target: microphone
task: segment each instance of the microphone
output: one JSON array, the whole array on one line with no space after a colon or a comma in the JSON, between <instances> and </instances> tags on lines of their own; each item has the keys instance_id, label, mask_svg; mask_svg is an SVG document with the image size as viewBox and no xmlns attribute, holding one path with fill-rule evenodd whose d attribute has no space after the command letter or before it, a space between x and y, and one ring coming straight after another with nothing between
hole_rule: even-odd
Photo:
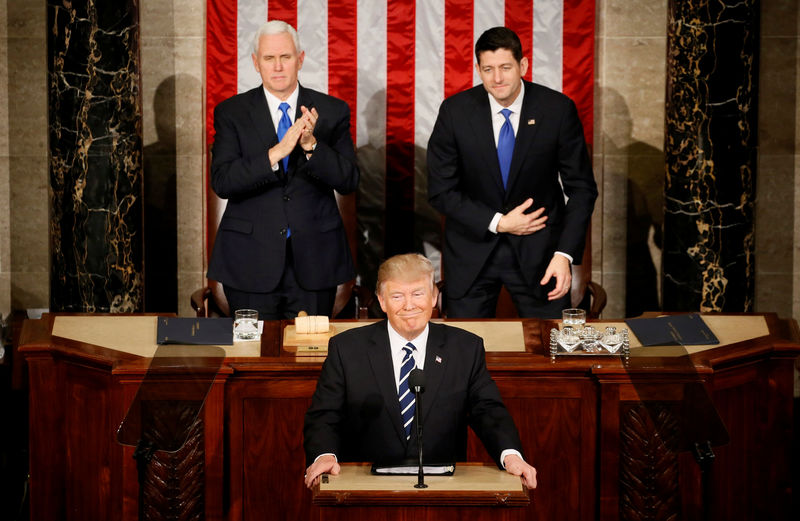
<instances>
[{"instance_id":1,"label":"microphone","mask_svg":"<svg viewBox=\"0 0 800 521\"><path fill-rule=\"evenodd\" d=\"M423 458L423 432L421 422L420 412L422 403L421 399L425 389L425 375L423 371L415 367L410 373L408 380L409 388L416 396L415 400L416 402L414 414L414 421L417 431L418 455L418 483L413 487L418 488L428 488L424 481Z\"/></svg>"},{"instance_id":2,"label":"microphone","mask_svg":"<svg viewBox=\"0 0 800 521\"><path fill-rule=\"evenodd\" d=\"M412 392L416 394L423 393L425 392L425 374L421 369L413 368L409 375L409 387Z\"/></svg>"}]
</instances>

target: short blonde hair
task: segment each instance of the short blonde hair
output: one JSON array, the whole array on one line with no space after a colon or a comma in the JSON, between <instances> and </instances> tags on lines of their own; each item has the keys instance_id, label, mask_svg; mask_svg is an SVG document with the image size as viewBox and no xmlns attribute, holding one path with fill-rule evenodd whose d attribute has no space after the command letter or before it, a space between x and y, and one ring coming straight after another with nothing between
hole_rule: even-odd
<instances>
[{"instance_id":1,"label":"short blonde hair","mask_svg":"<svg viewBox=\"0 0 800 521\"><path fill-rule=\"evenodd\" d=\"M383 262L380 266L378 272L376 288L376 293L380 294L382 286L386 281L393 280L412 281L427 277L430 277L431 289L435 288L434 279L434 268L430 260L418 253L407 253L393 256Z\"/></svg>"}]
</instances>

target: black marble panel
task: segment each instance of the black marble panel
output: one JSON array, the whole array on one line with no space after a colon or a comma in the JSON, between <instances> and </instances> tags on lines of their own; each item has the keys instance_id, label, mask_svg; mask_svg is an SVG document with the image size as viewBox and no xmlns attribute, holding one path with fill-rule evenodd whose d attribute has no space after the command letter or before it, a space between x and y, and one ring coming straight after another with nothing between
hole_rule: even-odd
<instances>
[{"instance_id":1,"label":"black marble panel","mask_svg":"<svg viewBox=\"0 0 800 521\"><path fill-rule=\"evenodd\" d=\"M139 77L139 27L138 0L75 0L69 1L47 0L50 178L51 192L50 231L51 252L50 307L55 311L118 312L141 311L143 299L142 266L142 141Z\"/></svg>"},{"instance_id":2,"label":"black marble panel","mask_svg":"<svg viewBox=\"0 0 800 521\"><path fill-rule=\"evenodd\" d=\"M666 162L663 270L663 306L665 310L752 311L754 296L754 220L757 129L757 63L759 32L758 0L670 0L669 8L665 154Z\"/></svg>"}]
</instances>

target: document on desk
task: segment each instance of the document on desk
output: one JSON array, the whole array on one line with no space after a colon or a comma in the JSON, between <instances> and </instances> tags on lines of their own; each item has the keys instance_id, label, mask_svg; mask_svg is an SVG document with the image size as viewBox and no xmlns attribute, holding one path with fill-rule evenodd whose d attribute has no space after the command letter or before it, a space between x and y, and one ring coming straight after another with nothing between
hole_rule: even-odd
<instances>
[{"instance_id":1,"label":"document on desk","mask_svg":"<svg viewBox=\"0 0 800 521\"><path fill-rule=\"evenodd\" d=\"M670 315L652 318L643 318L629 319L625 321L639 340L642 346L695 345L704 345L719 344L719 340L704 321L701 315L694 313L690 314Z\"/></svg>"},{"instance_id":2,"label":"document on desk","mask_svg":"<svg viewBox=\"0 0 800 521\"><path fill-rule=\"evenodd\" d=\"M233 322L231 318L199 318L177 317L159 317L157 328L157 344L207 345L233 345Z\"/></svg>"},{"instance_id":3,"label":"document on desk","mask_svg":"<svg viewBox=\"0 0 800 521\"><path fill-rule=\"evenodd\" d=\"M419 470L419 466L410 464L392 465L386 465L372 464L371 473L375 475L417 475ZM455 464L444 464L442 465L423 465L423 471L425 475L436 476L450 476L454 474L455 468Z\"/></svg>"}]
</instances>

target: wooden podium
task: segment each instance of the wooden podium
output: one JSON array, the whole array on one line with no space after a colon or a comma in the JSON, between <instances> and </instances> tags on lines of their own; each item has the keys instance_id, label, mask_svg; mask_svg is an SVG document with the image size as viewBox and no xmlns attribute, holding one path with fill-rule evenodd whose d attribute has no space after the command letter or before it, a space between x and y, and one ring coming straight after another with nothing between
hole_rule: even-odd
<instances>
[{"instance_id":1,"label":"wooden podium","mask_svg":"<svg viewBox=\"0 0 800 521\"><path fill-rule=\"evenodd\" d=\"M793 428L793 377L800 348L800 335L794 320L782 320L773 314L704 316L723 344L677 356L668 349L633 349L628 363L618 357L577 356L549 357L550 321L518 320L522 349L491 349L487 341L487 366L520 433L524 454L539 473L535 499L520 507L473 506L477 512L520 516L529 520L587 521L644 519L653 508L674 519L701 519L704 506L711 506L711 519L758 519L793 520L790 453L797 441ZM155 316L47 316L24 322L19 348L27 363L30 394L30 519L46 521L94 519L137 520L139 487L133 449L119 444L115 434L149 369L155 347ZM358 494L320 490L317 505L304 485L303 421L325 356L300 356L282 343L285 322L266 322L260 342L225 347L225 357L208 394L185 452L176 454L183 491L200 490L199 502L187 497L180 507L207 521L253 521L271 518L301 521L318 518L320 510L366 519L370 508L396 509L398 505L322 505L323 497L354 501ZM701 497L701 475L691 453L652 449L654 439L681 439L680 404L688 380L703 388L728 430L729 442L714 447L716 457L709 478L709 499ZM492 459L471 432L465 460L490 464ZM430 504L403 505L423 517L432 509L443 515L461 508L437 506L432 495ZM390 501L381 492L370 493L374 500ZM494 502L498 496L467 493ZM156 483L163 478L154 474L145 483ZM71 336L69 322L82 336Z\"/></svg>"},{"instance_id":2,"label":"wooden podium","mask_svg":"<svg viewBox=\"0 0 800 521\"><path fill-rule=\"evenodd\" d=\"M529 499L528 490L523 487L519 478L500 470L496 466L477 463L462 463L457 465L454 476L426 476L425 481L429 488L416 490L417 476L372 476L369 464L343 464L339 476L324 475L313 491L313 503L319 507L319 521L391 519L413 519L442 521L467 519L474 520L512 520L525 519Z\"/></svg>"}]
</instances>

